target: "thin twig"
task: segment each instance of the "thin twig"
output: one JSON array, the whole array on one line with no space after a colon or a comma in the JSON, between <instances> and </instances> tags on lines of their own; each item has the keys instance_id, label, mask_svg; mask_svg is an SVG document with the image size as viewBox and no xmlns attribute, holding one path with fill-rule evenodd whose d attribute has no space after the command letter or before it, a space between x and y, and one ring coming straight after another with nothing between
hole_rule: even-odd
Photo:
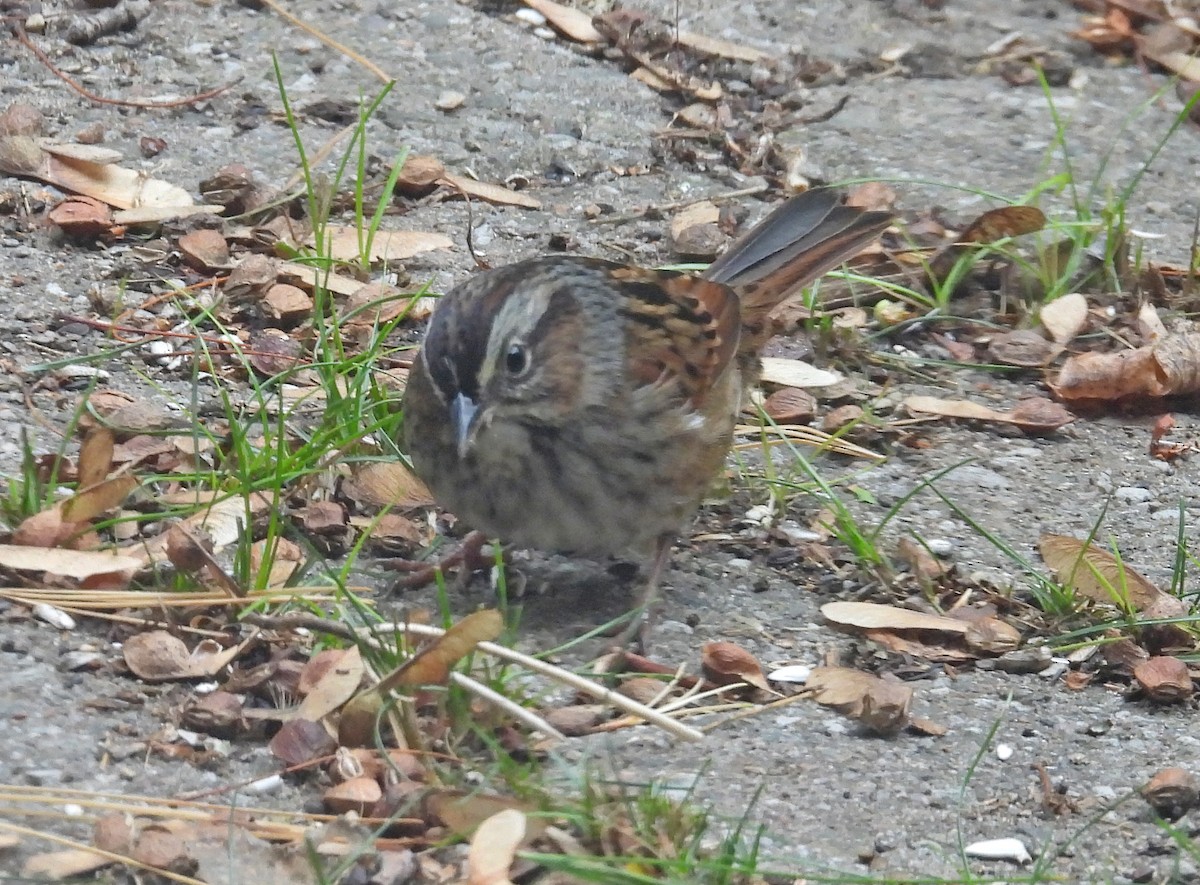
<instances>
[{"instance_id":1,"label":"thin twig","mask_svg":"<svg viewBox=\"0 0 1200 885\"><path fill-rule=\"evenodd\" d=\"M289 22L317 39L323 43L357 62L386 84L395 81L376 65L358 53L331 38L286 10L275 0L263 0L263 3Z\"/></svg>"}]
</instances>

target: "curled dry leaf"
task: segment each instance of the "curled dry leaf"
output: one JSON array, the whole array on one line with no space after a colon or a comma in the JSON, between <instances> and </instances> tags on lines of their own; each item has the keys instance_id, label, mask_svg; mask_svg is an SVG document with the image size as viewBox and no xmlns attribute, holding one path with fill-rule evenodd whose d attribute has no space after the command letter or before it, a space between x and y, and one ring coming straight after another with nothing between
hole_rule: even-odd
<instances>
[{"instance_id":1,"label":"curled dry leaf","mask_svg":"<svg viewBox=\"0 0 1200 885\"><path fill-rule=\"evenodd\" d=\"M730 642L711 642L703 645L701 665L706 679L717 685L729 685L742 682L767 692L774 693L767 683L760 664L751 653Z\"/></svg>"},{"instance_id":2,"label":"curled dry leaf","mask_svg":"<svg viewBox=\"0 0 1200 885\"><path fill-rule=\"evenodd\" d=\"M779 424L807 424L815 415L817 404L815 398L805 390L791 387L783 387L769 395L763 403L763 411L774 421Z\"/></svg>"},{"instance_id":3,"label":"curled dry leaf","mask_svg":"<svg viewBox=\"0 0 1200 885\"><path fill-rule=\"evenodd\" d=\"M1066 400L1084 399L1110 401L1134 397L1160 397L1200 392L1200 331L1169 335L1151 345L1115 353L1086 353L1073 356L1066 361L1051 387L1058 396Z\"/></svg>"},{"instance_id":4,"label":"curled dry leaf","mask_svg":"<svg viewBox=\"0 0 1200 885\"><path fill-rule=\"evenodd\" d=\"M344 492L355 501L375 507L393 506L403 510L432 506L433 498L427 488L407 466L398 461L374 461L359 465L354 471L352 478L343 485Z\"/></svg>"},{"instance_id":5,"label":"curled dry leaf","mask_svg":"<svg viewBox=\"0 0 1200 885\"><path fill-rule=\"evenodd\" d=\"M317 721L335 711L352 698L357 691L365 672L365 666L356 645L346 649L323 654L321 662L323 673L306 695L295 712L295 718ZM302 674L302 686L305 681Z\"/></svg>"},{"instance_id":6,"label":"curled dry leaf","mask_svg":"<svg viewBox=\"0 0 1200 885\"><path fill-rule=\"evenodd\" d=\"M322 724L304 719L292 719L285 722L271 739L268 746L272 754L289 766L299 766L329 755L337 749L337 743Z\"/></svg>"},{"instance_id":7,"label":"curled dry leaf","mask_svg":"<svg viewBox=\"0 0 1200 885\"><path fill-rule=\"evenodd\" d=\"M426 195L435 189L446 172L445 166L436 157L410 154L406 158L397 178L396 189L405 195L418 197Z\"/></svg>"},{"instance_id":8,"label":"curled dry leaf","mask_svg":"<svg viewBox=\"0 0 1200 885\"><path fill-rule=\"evenodd\" d=\"M1136 665L1133 671L1133 676L1141 688L1151 700L1157 703L1177 703L1187 699L1193 694L1193 684L1186 664L1177 658L1165 656L1155 656Z\"/></svg>"},{"instance_id":9,"label":"curled dry leaf","mask_svg":"<svg viewBox=\"0 0 1200 885\"><path fill-rule=\"evenodd\" d=\"M20 871L22 876L31 879L56 881L85 875L113 863L112 859L100 855L95 852L80 848L43 853L30 856Z\"/></svg>"},{"instance_id":10,"label":"curled dry leaf","mask_svg":"<svg viewBox=\"0 0 1200 885\"><path fill-rule=\"evenodd\" d=\"M443 789L434 792L426 797L424 805L427 816L443 825L456 835L466 837L472 835L478 827L491 817L505 810L514 810L527 814L534 810L520 801L501 796L476 792L470 793L449 789ZM546 823L543 818L527 819L527 839L536 839L545 829Z\"/></svg>"},{"instance_id":11,"label":"curled dry leaf","mask_svg":"<svg viewBox=\"0 0 1200 885\"><path fill-rule=\"evenodd\" d=\"M850 668L836 667L817 667L810 673L805 689L818 702L859 720L874 733L885 735L893 734L908 725L913 688L902 683L884 680L872 674Z\"/></svg>"},{"instance_id":12,"label":"curled dry leaf","mask_svg":"<svg viewBox=\"0 0 1200 885\"><path fill-rule=\"evenodd\" d=\"M47 219L53 224L61 229L66 236L79 239L93 239L112 234L115 221L111 209L101 201L88 197L79 196L65 199L53 207L47 215Z\"/></svg>"},{"instance_id":13,"label":"curled dry leaf","mask_svg":"<svg viewBox=\"0 0 1200 885\"><path fill-rule=\"evenodd\" d=\"M200 229L187 232L177 240L177 246L185 262L191 266L203 271L227 267L230 260L229 246L225 238L219 231L210 229Z\"/></svg>"},{"instance_id":14,"label":"curled dry leaf","mask_svg":"<svg viewBox=\"0 0 1200 885\"><path fill-rule=\"evenodd\" d=\"M123 645L124 660L134 674L147 682L156 682L211 677L218 673L241 653L246 643L224 649L210 639L199 643L191 653L182 640L163 629L133 635Z\"/></svg>"},{"instance_id":15,"label":"curled dry leaf","mask_svg":"<svg viewBox=\"0 0 1200 885\"><path fill-rule=\"evenodd\" d=\"M375 779L368 777L357 777L338 783L326 790L322 797L325 805L331 812L338 814L354 813L365 817L383 796L382 788Z\"/></svg>"},{"instance_id":16,"label":"curled dry leaf","mask_svg":"<svg viewBox=\"0 0 1200 885\"><path fill-rule=\"evenodd\" d=\"M81 445L79 457L79 487L84 488L95 485L105 479L112 468L115 445L115 439L110 429L100 427L92 429L87 432Z\"/></svg>"},{"instance_id":17,"label":"curled dry leaf","mask_svg":"<svg viewBox=\"0 0 1200 885\"><path fill-rule=\"evenodd\" d=\"M483 821L477 828L470 844L467 863L468 871L468 885L512 885L508 873L514 862L517 849L525 838L527 827L527 818L520 810L510 808L502 810Z\"/></svg>"},{"instance_id":18,"label":"curled dry leaf","mask_svg":"<svg viewBox=\"0 0 1200 885\"><path fill-rule=\"evenodd\" d=\"M456 623L440 637L421 650L411 659L391 674L380 681L378 688L384 692L400 686L440 685L447 683L450 671L456 663L475 649L479 642L495 640L503 630L503 618L498 611L489 609L471 613Z\"/></svg>"},{"instance_id":19,"label":"curled dry leaf","mask_svg":"<svg viewBox=\"0 0 1200 885\"><path fill-rule=\"evenodd\" d=\"M959 258L973 245L983 245L1037 231L1044 227L1046 219L1041 210L1031 206L1006 206L983 212L956 238L955 242L945 247L928 262L929 274L932 279L939 281L945 280Z\"/></svg>"},{"instance_id":20,"label":"curled dry leaf","mask_svg":"<svg viewBox=\"0 0 1200 885\"><path fill-rule=\"evenodd\" d=\"M1154 810L1165 819L1173 821L1183 816L1200 801L1200 781L1187 770L1176 767L1162 769L1156 773L1142 790L1142 795Z\"/></svg>"}]
</instances>

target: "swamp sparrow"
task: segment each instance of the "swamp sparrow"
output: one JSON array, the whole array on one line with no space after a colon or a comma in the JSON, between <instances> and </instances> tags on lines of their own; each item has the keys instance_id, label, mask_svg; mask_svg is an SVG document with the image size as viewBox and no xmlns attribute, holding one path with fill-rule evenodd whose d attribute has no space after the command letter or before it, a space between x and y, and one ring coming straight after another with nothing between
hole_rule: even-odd
<instances>
[{"instance_id":1,"label":"swamp sparrow","mask_svg":"<svg viewBox=\"0 0 1200 885\"><path fill-rule=\"evenodd\" d=\"M837 191L816 188L789 199L735 243L701 275L651 270L596 259L564 256L535 258L477 274L441 298L411 371L404 402L404 426L412 464L438 502L470 526L518 546L593 555L655 550L654 566L639 611L647 610L673 539L698 506L728 454L744 390L758 379L758 353L770 334L769 313L788 296L860 250L891 223L891 215L844 206Z\"/></svg>"}]
</instances>

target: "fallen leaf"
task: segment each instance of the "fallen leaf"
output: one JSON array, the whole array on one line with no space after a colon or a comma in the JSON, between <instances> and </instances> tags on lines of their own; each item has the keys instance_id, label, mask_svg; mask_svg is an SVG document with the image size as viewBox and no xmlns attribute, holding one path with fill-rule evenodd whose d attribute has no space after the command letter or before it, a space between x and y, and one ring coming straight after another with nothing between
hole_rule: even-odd
<instances>
[{"instance_id":1,"label":"fallen leaf","mask_svg":"<svg viewBox=\"0 0 1200 885\"><path fill-rule=\"evenodd\" d=\"M577 42L591 44L605 42L605 37L592 25L592 17L581 10L558 3L553 0L523 0L527 6L542 14L553 28L567 37Z\"/></svg>"},{"instance_id":2,"label":"fallen leaf","mask_svg":"<svg viewBox=\"0 0 1200 885\"><path fill-rule=\"evenodd\" d=\"M526 816L518 809L510 808L501 811L484 820L477 828L471 840L467 858L468 876L468 885L512 885L508 873L514 862L517 849L525 838L527 826Z\"/></svg>"},{"instance_id":3,"label":"fallen leaf","mask_svg":"<svg viewBox=\"0 0 1200 885\"><path fill-rule=\"evenodd\" d=\"M1076 337L1087 327L1088 308L1085 296L1079 293L1069 293L1043 305L1039 313L1039 318L1053 340L1064 345Z\"/></svg>"},{"instance_id":4,"label":"fallen leaf","mask_svg":"<svg viewBox=\"0 0 1200 885\"><path fill-rule=\"evenodd\" d=\"M1193 693L1193 684L1187 665L1177 658L1166 656L1154 656L1137 664L1133 670L1133 677L1148 697L1156 703L1177 703L1187 700Z\"/></svg>"},{"instance_id":5,"label":"fallen leaf","mask_svg":"<svg viewBox=\"0 0 1200 885\"><path fill-rule=\"evenodd\" d=\"M1112 353L1085 353L1072 356L1065 363L1051 386L1058 396L1067 400L1089 399L1111 401L1134 397L1159 397L1200 392L1200 333L1191 332L1180 334L1170 334L1150 346Z\"/></svg>"},{"instance_id":6,"label":"fallen leaf","mask_svg":"<svg viewBox=\"0 0 1200 885\"><path fill-rule=\"evenodd\" d=\"M444 179L455 188L467 195L493 204L508 205L531 209L541 209L540 201L524 193L511 190L501 185L482 182L466 177L451 174L447 174Z\"/></svg>"},{"instance_id":7,"label":"fallen leaf","mask_svg":"<svg viewBox=\"0 0 1200 885\"><path fill-rule=\"evenodd\" d=\"M843 667L818 667L813 669L805 685L805 690L818 702L861 721L873 732L883 735L893 734L908 725L913 688L902 683L884 680L870 673Z\"/></svg>"},{"instance_id":8,"label":"fallen leaf","mask_svg":"<svg viewBox=\"0 0 1200 885\"><path fill-rule=\"evenodd\" d=\"M1106 550L1069 536L1047 533L1039 538L1039 551L1059 582L1092 601L1139 611L1153 607L1164 612L1158 617L1181 617L1187 613L1187 606L1183 601L1163 592L1133 569Z\"/></svg>"},{"instance_id":9,"label":"fallen leaf","mask_svg":"<svg viewBox=\"0 0 1200 885\"><path fill-rule=\"evenodd\" d=\"M123 572L131 574L142 566L141 560L109 551L84 551L13 545L0 545L0 565L13 570L24 571L44 572L78 580L82 580L95 576Z\"/></svg>"},{"instance_id":10,"label":"fallen leaf","mask_svg":"<svg viewBox=\"0 0 1200 885\"><path fill-rule=\"evenodd\" d=\"M452 248L455 242L441 233L417 231L390 231L378 230L371 240L368 261L377 262L404 260L425 252ZM360 259L365 248L368 233L356 227L327 226L324 245L332 259L343 261L352 261Z\"/></svg>"},{"instance_id":11,"label":"fallen leaf","mask_svg":"<svg viewBox=\"0 0 1200 885\"><path fill-rule=\"evenodd\" d=\"M773 693L765 678L760 664L751 653L730 642L709 642L702 647L701 666L706 679L719 686L731 685L741 682L762 690Z\"/></svg>"},{"instance_id":12,"label":"fallen leaf","mask_svg":"<svg viewBox=\"0 0 1200 885\"><path fill-rule=\"evenodd\" d=\"M800 360L772 357L765 357L761 359L762 365L761 380L765 383L786 387L803 388L816 388L832 386L842 381L844 377L834 372L820 369Z\"/></svg>"},{"instance_id":13,"label":"fallen leaf","mask_svg":"<svg viewBox=\"0 0 1200 885\"><path fill-rule=\"evenodd\" d=\"M325 673L314 686L308 690L294 714L295 718L313 721L318 721L346 704L357 692L365 672L365 666L357 647L351 646L335 656L327 656Z\"/></svg>"}]
</instances>

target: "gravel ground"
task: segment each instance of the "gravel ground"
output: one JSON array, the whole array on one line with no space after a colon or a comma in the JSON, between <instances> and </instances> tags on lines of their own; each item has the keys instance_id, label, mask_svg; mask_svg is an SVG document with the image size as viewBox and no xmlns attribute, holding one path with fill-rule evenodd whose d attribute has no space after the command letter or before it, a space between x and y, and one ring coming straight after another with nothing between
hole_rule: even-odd
<instances>
[{"instance_id":1,"label":"gravel ground","mask_svg":"<svg viewBox=\"0 0 1200 885\"><path fill-rule=\"evenodd\" d=\"M918 680L915 712L947 727L944 737L869 738L850 721L814 704L795 704L726 726L693 750L645 729L572 741L561 753L568 770L587 757L627 777L695 788L721 815L738 818L759 794L751 815L766 824L771 854L844 871L1006 879L1020 868L959 857L959 843L1015 836L1068 882L1198 882L1196 859L1180 856L1141 800L1116 803L1162 767L1200 765L1191 704L1159 710L1111 685L1069 692L1058 678L933 667ZM1124 185L1153 152L1173 122L1174 99L1148 103L1163 79L1107 62L1070 36L1079 14L1059 0L947 0L942 10L904 0L688 0L677 5L681 26L779 53L792 50L841 63L848 72L805 88L805 116L843 108L786 134L813 178L897 178L903 208L941 206L964 217L984 206L976 190L1019 196L1062 168L1047 98L1036 86L1014 87L978 67L988 47L1014 30L1053 52L1075 76L1052 91L1079 181L1087 183L1107 159L1100 197ZM385 157L403 145L488 180L526 177L543 210L475 206L476 242L493 265L539 253L558 234L578 253L653 263L671 261L661 219L593 225L584 207L611 206L615 213L745 186L745 180L722 164L689 164L661 150L655 138L675 106L629 78L619 65L539 35L507 5L296 1L294 12L364 54L399 82L369 129L371 146ZM321 99L351 100L378 87L368 72L262 9L159 0L136 28L57 59L89 88L106 95L157 97L189 94L237 78L236 88L193 109L137 111L83 102L11 40L0 54L0 97L35 102L62 139L98 124L131 164L191 190L227 162L238 161L277 185L294 171L290 133L266 113L280 107L270 62L276 52L291 99L301 109ZM1089 417L1043 440L948 424L927 429L928 448L896 450L856 479L878 501L857 511L868 525L923 478L970 458L938 484L965 511L1032 560L1041 531L1084 536L1102 515L1128 561L1156 582L1170 575L1181 499L1187 527L1200 524L1197 459L1166 464L1147 457L1150 418ZM12 615L0 624L0 782L167 795L254 779L276 768L261 742L238 744L229 758L207 770L122 750L158 732L188 691L185 687L146 688L114 670L119 653L98 623L65 632ZM819 663L827 653L868 660L872 653L819 623L818 606L860 589L809 563L770 568L737 517L762 498L751 490L702 516L703 527L728 532L728 539L686 541L674 557L655 653L665 661L694 660L706 640L737 641L765 662ZM0 215L0 360L15 368L98 347L97 334L56 320L60 313L87 314L89 286L119 274L120 251L66 243L48 227L29 227ZM628 605L626 593L601 567L535 557L520 560L534 587L525 621L531 647L596 623ZM1158 260L1184 259L1197 212L1197 133L1184 127L1166 144L1128 207L1132 227L1158 235L1146 245ZM985 572L1000 587L1020 580L1019 569L926 491L905 507L887 537L912 533L943 542L961 573ZM0 376L0 469L17 467L20 430L61 419L74 400L39 396L31 413L22 382L11 370ZM965 396L1005 407L1040 385L962 370L922 385L896 377L897 392ZM133 357L108 367L109 383L185 404L192 397L187 381ZM473 263L462 246L410 264L411 275L443 290L469 273ZM462 239L467 213L460 203L417 205L403 224ZM1047 815L1037 763L1075 810ZM299 808L312 798L305 788L289 784L259 801ZM91 649L105 662L97 671L74 672L67 654ZM300 133L315 146L336 128L306 116ZM1195 439L1200 423L1194 410L1177 413L1177 438ZM139 138L165 138L168 148L152 160L139 159ZM463 93L463 107L446 113L435 106L448 90ZM911 46L896 69L878 62L881 52ZM39 186L0 178L0 189L35 193ZM644 7L674 19L675 3L647 3ZM0 855L0 870L15 871L20 855ZM640 166L648 174L619 177L611 168ZM811 514L811 503L799 499L796 518Z\"/></svg>"}]
</instances>

